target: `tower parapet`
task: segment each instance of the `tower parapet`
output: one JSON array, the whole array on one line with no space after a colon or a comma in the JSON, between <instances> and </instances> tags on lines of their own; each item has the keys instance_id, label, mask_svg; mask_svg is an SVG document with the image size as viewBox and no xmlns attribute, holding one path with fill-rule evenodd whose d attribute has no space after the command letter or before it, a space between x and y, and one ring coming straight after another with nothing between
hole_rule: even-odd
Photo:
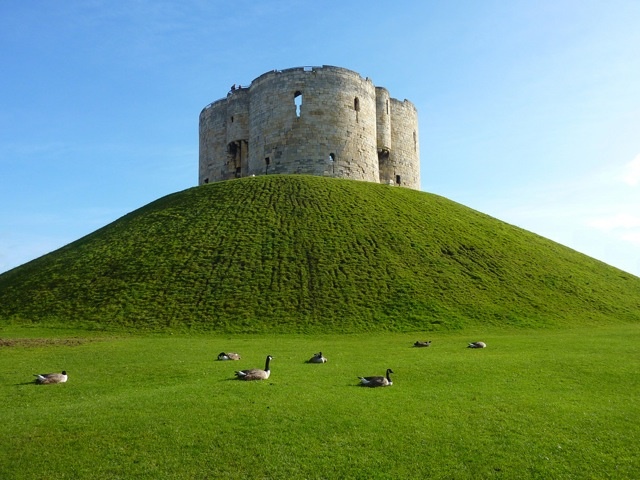
<instances>
[{"instance_id":1,"label":"tower parapet","mask_svg":"<svg viewBox=\"0 0 640 480\"><path fill-rule=\"evenodd\" d=\"M370 79L361 77L358 73L339 67L324 66L294 68L268 72L254 79L248 87L233 87L226 97L206 106L200 114L199 137L199 184L246 176L279 173L297 173L396 184L419 190L419 153L417 140L418 122L416 108L408 101L401 102L390 97L386 89L374 86Z\"/></svg>"}]
</instances>

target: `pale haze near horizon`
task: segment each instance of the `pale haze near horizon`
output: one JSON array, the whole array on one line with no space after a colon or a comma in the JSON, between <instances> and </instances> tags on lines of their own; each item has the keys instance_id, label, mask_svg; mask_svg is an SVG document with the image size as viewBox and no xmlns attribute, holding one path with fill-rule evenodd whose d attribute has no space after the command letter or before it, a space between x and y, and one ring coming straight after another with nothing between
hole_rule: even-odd
<instances>
[{"instance_id":1,"label":"pale haze near horizon","mask_svg":"<svg viewBox=\"0 0 640 480\"><path fill-rule=\"evenodd\" d=\"M198 114L205 105L225 96L232 84L246 85L266 71L302 66L333 65L351 69L388 89L392 97L410 100L418 108L421 164L421 188L538 234L640 277L640 2L634 1L393 2L213 1L155 1L109 2L99 0L58 2L3 2L0 6L0 51L3 67L0 106L0 273L65 245L158 198L197 185L198 160Z\"/></svg>"}]
</instances>

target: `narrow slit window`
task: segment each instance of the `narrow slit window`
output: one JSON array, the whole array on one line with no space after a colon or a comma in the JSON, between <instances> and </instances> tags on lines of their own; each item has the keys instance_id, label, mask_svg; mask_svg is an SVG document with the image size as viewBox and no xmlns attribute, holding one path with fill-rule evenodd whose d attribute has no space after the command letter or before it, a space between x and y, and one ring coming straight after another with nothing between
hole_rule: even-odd
<instances>
[{"instance_id":1,"label":"narrow slit window","mask_svg":"<svg viewBox=\"0 0 640 480\"><path fill-rule=\"evenodd\" d=\"M296 116L299 118L301 114L302 98L302 94L300 91L296 91L294 95L294 103L296 107Z\"/></svg>"},{"instance_id":2,"label":"narrow slit window","mask_svg":"<svg viewBox=\"0 0 640 480\"><path fill-rule=\"evenodd\" d=\"M359 99L360 98L356 97L354 99L354 108L356 112L360 111L360 104Z\"/></svg>"}]
</instances>

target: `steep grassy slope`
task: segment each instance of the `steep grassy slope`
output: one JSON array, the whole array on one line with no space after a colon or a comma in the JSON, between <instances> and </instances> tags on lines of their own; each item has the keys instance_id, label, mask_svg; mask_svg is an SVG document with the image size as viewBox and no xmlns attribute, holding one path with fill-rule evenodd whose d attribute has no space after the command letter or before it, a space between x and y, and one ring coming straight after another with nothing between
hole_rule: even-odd
<instances>
[{"instance_id":1,"label":"steep grassy slope","mask_svg":"<svg viewBox=\"0 0 640 480\"><path fill-rule=\"evenodd\" d=\"M304 176L262 176L202 186L164 197L61 249L0 276L0 322L40 322L100 328L189 329L241 332L278 331L284 332L453 329L486 324L520 326L569 325L640 321L640 279L545 239L435 195L369 183Z\"/></svg>"}]
</instances>

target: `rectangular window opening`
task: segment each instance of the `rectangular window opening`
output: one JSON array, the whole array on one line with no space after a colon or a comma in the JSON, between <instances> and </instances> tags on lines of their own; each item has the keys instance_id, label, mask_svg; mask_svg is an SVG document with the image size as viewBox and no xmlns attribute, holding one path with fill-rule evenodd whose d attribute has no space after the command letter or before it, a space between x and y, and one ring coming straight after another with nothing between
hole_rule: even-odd
<instances>
[{"instance_id":1,"label":"rectangular window opening","mask_svg":"<svg viewBox=\"0 0 640 480\"><path fill-rule=\"evenodd\" d=\"M294 95L294 102L296 109L296 117L300 118L301 114L302 98L302 94L300 91L296 91Z\"/></svg>"}]
</instances>

